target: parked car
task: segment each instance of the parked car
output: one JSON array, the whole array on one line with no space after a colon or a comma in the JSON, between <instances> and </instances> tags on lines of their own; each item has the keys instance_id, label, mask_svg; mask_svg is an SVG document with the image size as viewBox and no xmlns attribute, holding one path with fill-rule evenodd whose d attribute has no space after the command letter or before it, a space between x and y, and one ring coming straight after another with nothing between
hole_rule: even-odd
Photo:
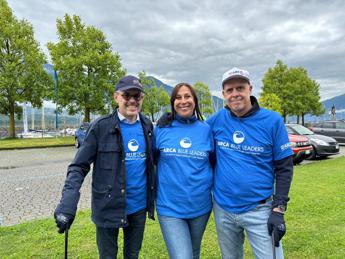
<instances>
[{"instance_id":1,"label":"parked car","mask_svg":"<svg viewBox=\"0 0 345 259\"><path fill-rule=\"evenodd\" d=\"M82 144L84 141L86 134L87 129L88 129L90 124L87 122L83 122L81 126L76 130L75 135L75 144L76 148L79 148Z\"/></svg>"},{"instance_id":2,"label":"parked car","mask_svg":"<svg viewBox=\"0 0 345 259\"><path fill-rule=\"evenodd\" d=\"M66 128L61 130L60 131L60 135L65 135L63 136L67 135L71 136L75 136L76 130L78 129L72 128Z\"/></svg>"},{"instance_id":3,"label":"parked car","mask_svg":"<svg viewBox=\"0 0 345 259\"><path fill-rule=\"evenodd\" d=\"M337 141L333 138L327 136L316 134L307 128L299 124L286 124L286 126L288 133L293 134L303 135L307 137L309 140L313 148L309 158L322 157L326 157L332 155L338 154L339 152L339 145Z\"/></svg>"},{"instance_id":4,"label":"parked car","mask_svg":"<svg viewBox=\"0 0 345 259\"><path fill-rule=\"evenodd\" d=\"M317 123L312 123L310 128L314 133L323 135L331 137L335 139L339 143L344 143L345 145L345 121L325 121Z\"/></svg>"},{"instance_id":5,"label":"parked car","mask_svg":"<svg viewBox=\"0 0 345 259\"><path fill-rule=\"evenodd\" d=\"M313 148L310 143L310 142L307 137L301 135L289 134L288 136L291 144L291 147L294 153L293 160L293 162L295 165L300 163L305 159L310 156L311 152L312 152Z\"/></svg>"}]
</instances>

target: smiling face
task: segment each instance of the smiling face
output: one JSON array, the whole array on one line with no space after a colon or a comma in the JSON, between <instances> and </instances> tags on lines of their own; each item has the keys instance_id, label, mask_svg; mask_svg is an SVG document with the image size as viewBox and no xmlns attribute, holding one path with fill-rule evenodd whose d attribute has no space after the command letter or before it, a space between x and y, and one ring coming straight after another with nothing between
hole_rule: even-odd
<instances>
[{"instance_id":1,"label":"smiling face","mask_svg":"<svg viewBox=\"0 0 345 259\"><path fill-rule=\"evenodd\" d=\"M232 112L238 116L242 116L244 115L251 109L252 105L250 99L252 88L248 81L245 80L240 78L236 78L228 81L224 84L223 91L222 90L223 96L229 108L230 108Z\"/></svg>"},{"instance_id":2,"label":"smiling face","mask_svg":"<svg viewBox=\"0 0 345 259\"><path fill-rule=\"evenodd\" d=\"M175 98L174 103L174 109L178 115L184 118L188 118L194 115L195 107L195 103L194 98L189 88L185 86L182 86L178 91Z\"/></svg>"},{"instance_id":3,"label":"smiling face","mask_svg":"<svg viewBox=\"0 0 345 259\"><path fill-rule=\"evenodd\" d=\"M130 90L122 91L118 91L114 93L114 99L118 105L119 112L127 119L130 121L135 121L141 109L144 95L140 91L133 89L128 89Z\"/></svg>"}]
</instances>

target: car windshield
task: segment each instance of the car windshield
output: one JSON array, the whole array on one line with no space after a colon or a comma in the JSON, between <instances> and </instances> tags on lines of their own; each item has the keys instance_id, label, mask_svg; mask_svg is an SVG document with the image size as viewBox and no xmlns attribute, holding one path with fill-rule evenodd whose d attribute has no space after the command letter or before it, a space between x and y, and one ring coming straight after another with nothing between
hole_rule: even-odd
<instances>
[{"instance_id":1,"label":"car windshield","mask_svg":"<svg viewBox=\"0 0 345 259\"><path fill-rule=\"evenodd\" d=\"M314 133L312 131L305 127L301 125L297 124L295 125L288 125L291 127L299 134L304 135L313 135Z\"/></svg>"}]
</instances>

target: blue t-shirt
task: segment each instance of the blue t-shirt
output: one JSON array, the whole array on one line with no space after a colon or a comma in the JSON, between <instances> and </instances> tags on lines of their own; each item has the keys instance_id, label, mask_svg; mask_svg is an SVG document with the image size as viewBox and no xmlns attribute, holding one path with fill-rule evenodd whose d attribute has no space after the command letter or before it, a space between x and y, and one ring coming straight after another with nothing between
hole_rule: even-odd
<instances>
[{"instance_id":1,"label":"blue t-shirt","mask_svg":"<svg viewBox=\"0 0 345 259\"><path fill-rule=\"evenodd\" d=\"M209 153L213 151L213 144L210 127L204 122L198 120L189 124L174 120L171 126L166 128L156 127L154 131L155 140L154 147L159 153L157 169L158 178L157 195L157 213L160 215L181 218L193 218L209 212L212 208L211 192L212 182L212 170L209 160Z\"/></svg>"},{"instance_id":2,"label":"blue t-shirt","mask_svg":"<svg viewBox=\"0 0 345 259\"><path fill-rule=\"evenodd\" d=\"M146 185L147 181L146 176L146 146L144 134L140 121L135 122L137 123L131 124L120 122L121 134L122 132L123 145L125 153L126 182L126 210L127 214L131 214L146 208L146 199L147 195L146 190Z\"/></svg>"},{"instance_id":3,"label":"blue t-shirt","mask_svg":"<svg viewBox=\"0 0 345 259\"><path fill-rule=\"evenodd\" d=\"M216 161L214 187L213 191L215 201L224 209L233 213L242 213L250 210L258 205L259 201L263 200L271 196L274 190L274 161L285 158L293 154L290 144L285 126L280 115L272 111L261 108L251 116L244 118L233 117L227 109L223 109L208 119L207 122L211 127L215 143Z\"/></svg>"}]
</instances>

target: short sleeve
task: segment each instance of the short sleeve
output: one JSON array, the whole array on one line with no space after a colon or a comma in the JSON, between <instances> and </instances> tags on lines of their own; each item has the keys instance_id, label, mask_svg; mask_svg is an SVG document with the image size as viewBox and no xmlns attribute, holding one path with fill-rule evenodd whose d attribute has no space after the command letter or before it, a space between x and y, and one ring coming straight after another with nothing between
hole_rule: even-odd
<instances>
[{"instance_id":1,"label":"short sleeve","mask_svg":"<svg viewBox=\"0 0 345 259\"><path fill-rule=\"evenodd\" d=\"M280 116L276 119L276 123L273 124L274 129L273 130L273 156L275 161L280 160L287 157L292 155L293 153L291 148L291 144L289 140L287 131L283 121L281 117Z\"/></svg>"}]
</instances>

